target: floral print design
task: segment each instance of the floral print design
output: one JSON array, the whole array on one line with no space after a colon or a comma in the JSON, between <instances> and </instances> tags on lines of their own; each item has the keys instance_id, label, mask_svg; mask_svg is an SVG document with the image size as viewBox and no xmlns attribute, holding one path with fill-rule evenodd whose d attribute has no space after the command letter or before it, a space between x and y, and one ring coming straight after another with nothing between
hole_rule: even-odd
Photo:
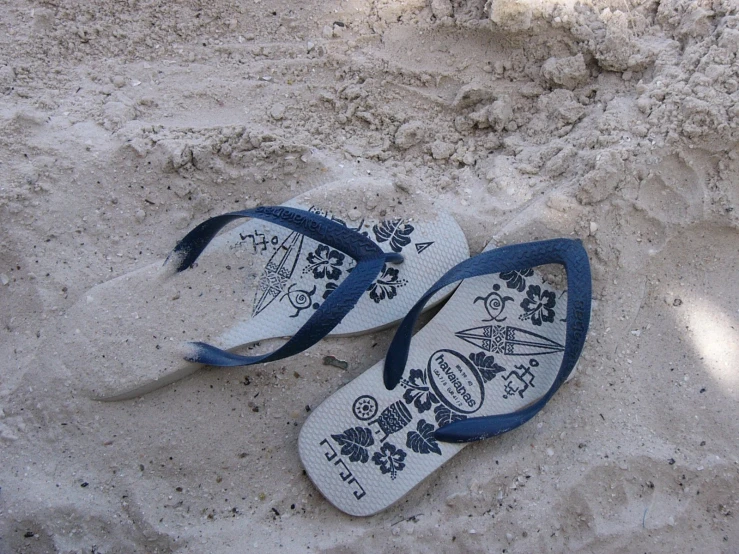
<instances>
[{"instance_id":1,"label":"floral print design","mask_svg":"<svg viewBox=\"0 0 739 554\"><path fill-rule=\"evenodd\" d=\"M342 273L342 269L340 269L343 265L345 258L344 254L325 245L320 244L314 252L310 252L307 257L308 265L302 272L305 273L312 272L315 279L321 279L338 280Z\"/></svg>"},{"instance_id":2,"label":"floral print design","mask_svg":"<svg viewBox=\"0 0 739 554\"><path fill-rule=\"evenodd\" d=\"M481 351L477 353L471 353L469 358L480 372L485 384L491 380L499 373L506 371L506 368L496 363L493 355L486 355L486 353Z\"/></svg>"},{"instance_id":3,"label":"floral print design","mask_svg":"<svg viewBox=\"0 0 739 554\"><path fill-rule=\"evenodd\" d=\"M530 285L526 293L526 299L525 297L519 306L525 311L518 319L525 320L530 319L533 324L537 326L541 326L543 322L553 323L555 315L554 309L556 301L556 296L554 292L546 290L537 285Z\"/></svg>"},{"instance_id":4,"label":"floral print design","mask_svg":"<svg viewBox=\"0 0 739 554\"><path fill-rule=\"evenodd\" d=\"M328 282L323 293L322 297L324 300L327 299L330 294L337 289L339 285L336 283L332 282Z\"/></svg>"},{"instance_id":5,"label":"floral print design","mask_svg":"<svg viewBox=\"0 0 739 554\"><path fill-rule=\"evenodd\" d=\"M410 236L415 229L411 224L403 223L403 219L395 219L393 220L385 220L378 224L374 225L372 229L377 243L388 241L392 250L397 253L401 252L403 248L411 242Z\"/></svg>"},{"instance_id":6,"label":"floral print design","mask_svg":"<svg viewBox=\"0 0 739 554\"><path fill-rule=\"evenodd\" d=\"M415 452L421 454L425 454L434 453L442 456L442 452L434 436L435 429L433 424L428 423L422 418L417 425L417 430L408 432L407 437L406 446Z\"/></svg>"},{"instance_id":7,"label":"floral print design","mask_svg":"<svg viewBox=\"0 0 739 554\"><path fill-rule=\"evenodd\" d=\"M500 272L500 278L506 281L507 287L511 289L515 289L519 292L523 292L526 287L526 278L532 276L534 272L532 268L519 271Z\"/></svg>"},{"instance_id":8,"label":"floral print design","mask_svg":"<svg viewBox=\"0 0 739 554\"><path fill-rule=\"evenodd\" d=\"M430 389L427 382L425 372L419 369L412 369L409 375L409 379L401 379L401 385L406 389L403 396L404 399L407 404L413 403L419 414L431 409L432 405L439 403L438 399Z\"/></svg>"},{"instance_id":9,"label":"floral print design","mask_svg":"<svg viewBox=\"0 0 739 554\"><path fill-rule=\"evenodd\" d=\"M382 300L394 298L397 294L397 289L406 285L408 280L398 278L399 270L395 268L389 267L385 263L381 275L368 289L370 297L375 303L380 303Z\"/></svg>"},{"instance_id":10,"label":"floral print design","mask_svg":"<svg viewBox=\"0 0 739 554\"><path fill-rule=\"evenodd\" d=\"M373 445L374 441L371 429L357 426L346 430L343 433L331 435L334 440L341 446L341 454L349 457L350 462L357 462L366 463L370 457L367 448Z\"/></svg>"},{"instance_id":11,"label":"floral print design","mask_svg":"<svg viewBox=\"0 0 739 554\"><path fill-rule=\"evenodd\" d=\"M443 405L439 405L434 409L435 419L438 426L442 427L456 421L461 421L467 419L467 416L460 414L451 410Z\"/></svg>"},{"instance_id":12,"label":"floral print design","mask_svg":"<svg viewBox=\"0 0 739 554\"><path fill-rule=\"evenodd\" d=\"M372 461L379 467L382 474L390 474L392 480L395 480L398 472L403 470L405 466L404 461L406 457L406 452L389 443L384 443L380 451L373 454Z\"/></svg>"}]
</instances>

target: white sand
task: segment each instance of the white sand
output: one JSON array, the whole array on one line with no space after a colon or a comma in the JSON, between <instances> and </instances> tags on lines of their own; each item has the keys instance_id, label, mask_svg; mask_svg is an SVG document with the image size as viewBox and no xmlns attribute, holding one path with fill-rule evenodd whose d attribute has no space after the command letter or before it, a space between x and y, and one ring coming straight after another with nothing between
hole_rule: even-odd
<instances>
[{"instance_id":1,"label":"white sand","mask_svg":"<svg viewBox=\"0 0 739 554\"><path fill-rule=\"evenodd\" d=\"M248 552L259 551L404 552L736 552L739 548L739 231L739 17L735 0L592 0L576 6L571 0L457 0L269 2L259 0L167 3L101 0L94 2L6 0L0 20L0 553ZM208 216L238 208L279 203L343 175L391 179L401 193L427 192L457 217L475 253L493 238L501 244L556 237L581 237L592 257L595 302L590 335L576 376L534 420L507 435L469 447L395 506L372 518L350 518L330 506L303 473L295 443L307 411L382 357L393 331L349 339L329 339L296 358L254 368L202 372L139 399L117 403L96 403L83 394L82 369L71 365L57 331L70 325L64 315L91 287L161 259L187 230ZM349 363L346 371L320 363L328 353Z\"/></svg>"}]
</instances>

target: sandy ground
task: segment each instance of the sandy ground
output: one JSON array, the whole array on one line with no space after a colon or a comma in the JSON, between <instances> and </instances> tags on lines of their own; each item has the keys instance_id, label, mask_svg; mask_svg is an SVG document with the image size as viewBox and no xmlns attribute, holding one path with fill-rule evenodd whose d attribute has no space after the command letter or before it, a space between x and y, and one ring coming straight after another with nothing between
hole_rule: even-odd
<instances>
[{"instance_id":1,"label":"sandy ground","mask_svg":"<svg viewBox=\"0 0 739 554\"><path fill-rule=\"evenodd\" d=\"M739 23L736 0L464 0L232 1L196 2L6 0L0 15L0 547L1 553L326 551L333 552L739 552L739 299L736 294L739 254ZM162 259L185 232L207 216L238 208L277 203L347 175L392 180L400 194L427 193L456 217L476 253L492 238L502 244L557 237L581 237L594 269L594 308L590 335L576 375L534 420L505 436L469 447L395 506L372 518L350 518L329 505L303 473L295 442L308 410L382 357L392 330L357 338L326 340L299 357L250 369L204 371L136 400L105 404L90 399L58 336L72 307L93 286ZM348 362L347 371L320 363L328 353ZM78 352L81 365L96 361Z\"/></svg>"}]
</instances>

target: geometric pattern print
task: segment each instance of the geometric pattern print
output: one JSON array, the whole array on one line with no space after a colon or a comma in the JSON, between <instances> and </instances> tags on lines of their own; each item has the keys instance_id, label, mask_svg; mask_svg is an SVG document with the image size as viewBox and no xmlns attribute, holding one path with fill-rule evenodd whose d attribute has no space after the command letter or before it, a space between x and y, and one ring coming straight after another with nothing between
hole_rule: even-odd
<instances>
[{"instance_id":1,"label":"geometric pattern print","mask_svg":"<svg viewBox=\"0 0 739 554\"><path fill-rule=\"evenodd\" d=\"M302 234L292 231L270 258L259 280L252 316L256 315L268 307L278 296L284 292L287 283L292 277L300 255L304 238Z\"/></svg>"},{"instance_id":2,"label":"geometric pattern print","mask_svg":"<svg viewBox=\"0 0 739 554\"><path fill-rule=\"evenodd\" d=\"M373 396L365 394L356 399L352 407L355 425L331 436L349 462L373 465L382 474L393 480L412 462L411 452L420 455L442 455L443 444L434 439L434 430L454 422L466 419L482 408L486 396L494 396L505 402L528 398L537 387L536 377L541 357L564 352L564 345L544 335L546 326L555 322L560 308L556 294L540 282L532 282L533 270L498 274L507 290L505 295L497 283L488 295L476 297L469 311L484 324L454 332L454 348L441 349L432 354L425 368L409 368L399 383L403 390L402 398L382 407Z\"/></svg>"}]
</instances>

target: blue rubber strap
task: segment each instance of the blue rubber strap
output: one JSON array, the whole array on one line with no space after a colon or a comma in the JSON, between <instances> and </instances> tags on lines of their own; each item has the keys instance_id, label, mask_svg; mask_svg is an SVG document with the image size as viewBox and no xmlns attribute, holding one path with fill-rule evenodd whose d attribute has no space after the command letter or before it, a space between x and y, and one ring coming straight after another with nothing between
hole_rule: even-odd
<instances>
[{"instance_id":1,"label":"blue rubber strap","mask_svg":"<svg viewBox=\"0 0 739 554\"><path fill-rule=\"evenodd\" d=\"M257 356L241 356L202 342L191 342L192 351L185 359L192 362L218 366L240 366L273 361L297 354L315 344L333 330L356 304L381 271L385 262L400 263L404 260L400 254L384 253L379 246L367 237L338 223L316 214L299 209L277 206L231 212L207 220L190 231L175 247L164 263L176 263L175 269L179 272L191 266L222 227L234 220L241 218L258 218L290 229L347 254L357 261L357 265L340 285L319 307L293 337L274 352Z\"/></svg>"},{"instance_id":2,"label":"blue rubber strap","mask_svg":"<svg viewBox=\"0 0 739 554\"><path fill-rule=\"evenodd\" d=\"M552 386L544 396L530 405L514 413L474 418L454 422L436 430L434 434L437 440L447 442L470 442L501 434L521 425L538 413L566 380L574 367L581 353L589 325L592 289L590 266L586 251L579 240L555 239L545 241L507 246L486 252L460 263L445 274L431 287L410 311L399 327L387 353L384 369L384 384L390 390L395 389L401 378L407 361L413 327L426 302L439 290L459 280L487 274L512 271L519 271L541 265L556 263L565 266L568 285L567 322L565 345L561 366Z\"/></svg>"}]
</instances>

